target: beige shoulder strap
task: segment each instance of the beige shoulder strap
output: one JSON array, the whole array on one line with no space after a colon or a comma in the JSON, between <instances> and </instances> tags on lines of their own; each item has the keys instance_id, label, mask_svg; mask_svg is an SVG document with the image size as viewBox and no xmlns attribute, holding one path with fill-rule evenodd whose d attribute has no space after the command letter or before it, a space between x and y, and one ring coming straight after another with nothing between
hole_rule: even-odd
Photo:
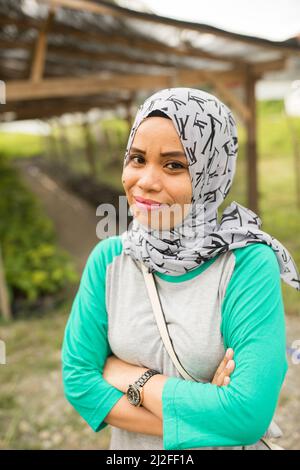
<instances>
[{"instance_id":1,"label":"beige shoulder strap","mask_svg":"<svg viewBox=\"0 0 300 470\"><path fill-rule=\"evenodd\" d=\"M269 438L264 437L260 439L262 441L268 446L270 450L285 450L284 448L276 444L269 439Z\"/></svg>"},{"instance_id":2,"label":"beige shoulder strap","mask_svg":"<svg viewBox=\"0 0 300 470\"><path fill-rule=\"evenodd\" d=\"M196 381L182 366L179 361L174 349L170 338L164 316L159 299L157 290L154 279L152 273L149 273L146 267L143 263L140 263L144 277L150 300L160 334L167 351L174 365L179 372L185 379L190 380Z\"/></svg>"}]
</instances>

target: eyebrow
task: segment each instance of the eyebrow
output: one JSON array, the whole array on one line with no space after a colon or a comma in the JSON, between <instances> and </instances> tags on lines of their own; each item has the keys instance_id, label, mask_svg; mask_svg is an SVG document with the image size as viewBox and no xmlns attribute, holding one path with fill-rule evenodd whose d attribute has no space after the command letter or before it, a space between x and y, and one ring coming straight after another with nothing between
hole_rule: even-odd
<instances>
[{"instance_id":1,"label":"eyebrow","mask_svg":"<svg viewBox=\"0 0 300 470\"><path fill-rule=\"evenodd\" d=\"M182 157L186 157L185 153L181 151L172 151L168 152L163 152L159 154L163 157L172 156L177 157L175 156ZM135 147L131 147L130 152L133 151L138 152L143 154L147 153L146 152L142 150Z\"/></svg>"}]
</instances>

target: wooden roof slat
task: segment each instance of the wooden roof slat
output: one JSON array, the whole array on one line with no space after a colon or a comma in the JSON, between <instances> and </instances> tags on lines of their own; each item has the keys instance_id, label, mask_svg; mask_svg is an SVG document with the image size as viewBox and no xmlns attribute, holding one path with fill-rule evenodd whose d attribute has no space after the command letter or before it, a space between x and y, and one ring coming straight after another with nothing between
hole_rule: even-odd
<instances>
[{"instance_id":1,"label":"wooden roof slat","mask_svg":"<svg viewBox=\"0 0 300 470\"><path fill-rule=\"evenodd\" d=\"M283 49L292 52L300 52L300 47L292 46L287 42L283 41L272 41L267 39L246 35L226 31L216 27L204 24L180 20L153 14L136 11L125 8L118 5L109 3L102 0L98 0L95 2L88 0L37 0L41 3L48 3L65 8L73 9L81 11L88 11L92 13L103 15L109 15L119 17L125 17L139 19L139 20L169 25L181 28L191 29L200 32L207 32L220 36L248 43L256 44L266 47Z\"/></svg>"},{"instance_id":2,"label":"wooden roof slat","mask_svg":"<svg viewBox=\"0 0 300 470\"><path fill-rule=\"evenodd\" d=\"M117 45L126 46L135 49L141 50L145 49L152 52L171 53L175 55L187 57L187 55L191 57L212 59L224 63L238 64L246 62L244 60L237 57L226 56L226 57L219 54L211 53L198 48L191 47L187 45L182 45L178 47L173 47L158 41L155 41L138 36L120 35L113 33L108 36L105 32L83 31L72 26L53 22L51 29L51 34L61 34L65 36L69 36L84 41L93 41L96 43L111 45L113 44ZM25 29L29 28L40 29L40 23L36 21L29 21L19 20L5 17L0 18L0 25L4 26L10 24L14 24L20 29Z\"/></svg>"}]
</instances>

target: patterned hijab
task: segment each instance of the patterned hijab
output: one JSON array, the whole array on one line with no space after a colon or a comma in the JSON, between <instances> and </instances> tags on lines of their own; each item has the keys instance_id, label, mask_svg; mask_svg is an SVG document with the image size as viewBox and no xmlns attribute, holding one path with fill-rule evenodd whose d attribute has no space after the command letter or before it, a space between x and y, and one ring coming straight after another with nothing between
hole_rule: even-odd
<instances>
[{"instance_id":1,"label":"patterned hijab","mask_svg":"<svg viewBox=\"0 0 300 470\"><path fill-rule=\"evenodd\" d=\"M138 261L142 261L148 268L148 272L158 272L176 276L193 270L208 260L222 253L254 243L264 243L271 247L276 255L279 264L281 278L289 285L300 291L300 277L295 263L288 251L279 241L260 229L262 221L254 212L234 201L223 211L220 223L218 223L218 209L230 190L235 173L238 144L236 123L230 109L213 95L198 89L180 87L160 90L145 100L138 110L128 140L123 166L127 165L129 152L138 126L151 112L158 110L168 116L172 121L182 143L188 161L192 187L191 209L185 219L170 230L160 231L140 224L135 217L127 230L122 234L124 251Z\"/></svg>"}]
</instances>

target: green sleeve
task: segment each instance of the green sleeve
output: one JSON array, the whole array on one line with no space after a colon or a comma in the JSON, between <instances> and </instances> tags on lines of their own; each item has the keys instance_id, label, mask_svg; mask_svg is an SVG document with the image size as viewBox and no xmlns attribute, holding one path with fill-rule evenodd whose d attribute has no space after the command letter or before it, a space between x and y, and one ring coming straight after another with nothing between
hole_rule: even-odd
<instances>
[{"instance_id":1,"label":"green sleeve","mask_svg":"<svg viewBox=\"0 0 300 470\"><path fill-rule=\"evenodd\" d=\"M231 347L234 351L235 368L229 386L219 387L210 383L201 383L171 377L166 380L162 395L163 417L163 441L165 449L181 449L210 446L231 446L250 445L258 441L266 431L274 415L278 401L281 387L288 369L288 363L286 355L286 332L279 265L275 254L269 246L256 243L233 251L236 261L234 271L227 286L226 293L221 306L222 319L221 328L225 348Z\"/></svg>"},{"instance_id":2,"label":"green sleeve","mask_svg":"<svg viewBox=\"0 0 300 470\"><path fill-rule=\"evenodd\" d=\"M124 394L106 381L102 376L105 363L108 356L112 354L107 337L107 314L105 302L105 287L106 267L120 251L121 247L118 237L111 237L99 242L91 252L84 268L80 283L65 329L61 353L62 367L62 377L65 397L96 433L108 425L103 420L117 402Z\"/></svg>"}]
</instances>

